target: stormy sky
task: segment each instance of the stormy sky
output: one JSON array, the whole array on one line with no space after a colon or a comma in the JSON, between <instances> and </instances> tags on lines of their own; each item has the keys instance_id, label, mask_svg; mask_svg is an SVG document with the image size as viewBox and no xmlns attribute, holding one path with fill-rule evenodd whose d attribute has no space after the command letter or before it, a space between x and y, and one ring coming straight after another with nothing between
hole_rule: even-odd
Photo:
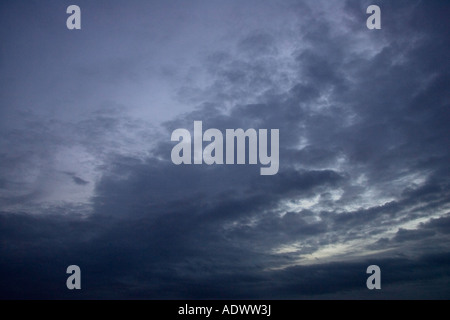
<instances>
[{"instance_id":1,"label":"stormy sky","mask_svg":"<svg viewBox=\"0 0 450 320\"><path fill-rule=\"evenodd\" d=\"M0 298L5 299L450 299L450 67L449 2L436 0L360 1L304 1L282 0L56 1L1 1L0 12ZM194 121L202 121L204 129L280 129L279 173L261 177L259 165L173 165L171 133L178 128L193 130ZM81 30L66 29L66 8L73 3L81 7ZM381 7L382 30L368 30L366 8L373 3ZM73 264L81 267L81 290L66 289L66 267ZM381 268L381 290L366 289L366 268L373 263Z\"/></svg>"}]
</instances>

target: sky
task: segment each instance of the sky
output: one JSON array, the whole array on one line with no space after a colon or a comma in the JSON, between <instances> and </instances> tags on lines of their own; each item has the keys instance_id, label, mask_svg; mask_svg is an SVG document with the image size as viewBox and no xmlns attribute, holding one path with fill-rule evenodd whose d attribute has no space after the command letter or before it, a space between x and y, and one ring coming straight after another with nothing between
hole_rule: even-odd
<instances>
[{"instance_id":1,"label":"sky","mask_svg":"<svg viewBox=\"0 0 450 320\"><path fill-rule=\"evenodd\" d=\"M450 299L450 62L450 4L445 1L282 0L56 1L1 1L0 7L0 299ZM260 176L260 165L175 165L171 159L171 133L178 128L193 130L194 121L202 121L204 129L279 129L279 171L276 175ZM68 30L66 8L74 3L81 8L81 30ZM378 265L381 270L381 291L366 288L368 265ZM80 266L82 290L67 290L67 266ZM369 30L366 25L368 5L381 7L381 30Z\"/></svg>"}]
</instances>

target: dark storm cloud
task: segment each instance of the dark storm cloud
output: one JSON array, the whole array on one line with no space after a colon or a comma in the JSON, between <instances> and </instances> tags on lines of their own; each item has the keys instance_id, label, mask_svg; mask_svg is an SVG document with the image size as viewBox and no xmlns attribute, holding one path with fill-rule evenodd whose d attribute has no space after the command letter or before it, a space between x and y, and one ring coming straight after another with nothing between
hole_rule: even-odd
<instances>
[{"instance_id":1,"label":"dark storm cloud","mask_svg":"<svg viewBox=\"0 0 450 320\"><path fill-rule=\"evenodd\" d=\"M119 224L97 217L81 223L75 219L54 216L34 218L28 215L12 215L2 214L2 230L2 240L7 239L13 244L5 246L3 253L8 263L2 266L5 288L2 292L2 298L94 298L99 296L105 298L225 298L277 298L320 297L328 295L339 297L339 293L355 290L353 297L368 298L390 297L391 288L400 283L405 283L421 291L421 282L434 279L442 279L444 287L448 281L449 253L427 254L418 259L396 258L374 258L356 262L334 263L291 267L283 270L263 271L260 266L275 258L256 252L252 252L230 245L210 234L202 235L203 241L195 246L189 242L198 237L190 236L190 230L165 230L163 225L154 225L148 219L132 222L123 220ZM69 292L57 284L64 281L64 268L75 260L83 267L83 290L79 292ZM365 268L375 262L383 269L383 293L368 294L360 285L366 280ZM403 292L403 297L421 297L420 292ZM438 294L430 293L429 298L443 298ZM18 272L28 277L19 279L15 276ZM20 250L27 250L27 255L23 256ZM26 233L23 226L28 226Z\"/></svg>"},{"instance_id":2,"label":"dark storm cloud","mask_svg":"<svg viewBox=\"0 0 450 320\"><path fill-rule=\"evenodd\" d=\"M261 11L271 11L283 27L261 23L233 35L229 48L212 48L200 54L201 66L181 71L171 66L162 67L168 80L197 69L207 82L176 83L176 98L196 107L163 123L159 136L144 118L132 114L123 103L109 101L70 120L40 120L33 114L19 126L4 124L2 144L10 149L1 153L1 203L6 209L0 215L2 298L151 298L158 299L265 298L449 298L449 264L449 112L447 83L449 78L447 7L436 1L414 5L409 2L380 2L383 12L383 30L370 31L365 28L365 2L349 1L342 7L333 3L295 2L273 7L263 3ZM170 133L177 128L193 129L193 120L203 120L203 128L275 128L280 129L280 170L276 176L259 176L259 167L247 165L225 166L175 166L170 160ZM67 145L76 146L99 161L81 158L84 164L94 162L98 180L83 174L83 168L59 168L76 188L94 187L89 215L76 206L84 203L41 205L35 187L19 192L15 184L28 185L21 168L42 163L42 167L50 167L49 154ZM77 77L89 83L102 81L116 89L121 85L146 83L146 59L138 60L134 48L127 59L111 56L99 63L95 58L77 69ZM65 289L65 267L73 263L82 267L82 292L71 292ZM382 268L382 292L369 292L365 287L366 267L374 263ZM31 214L13 206L24 202L33 203L40 214ZM16 174L7 174L16 165ZM179 13L188 20L191 15Z\"/></svg>"}]
</instances>

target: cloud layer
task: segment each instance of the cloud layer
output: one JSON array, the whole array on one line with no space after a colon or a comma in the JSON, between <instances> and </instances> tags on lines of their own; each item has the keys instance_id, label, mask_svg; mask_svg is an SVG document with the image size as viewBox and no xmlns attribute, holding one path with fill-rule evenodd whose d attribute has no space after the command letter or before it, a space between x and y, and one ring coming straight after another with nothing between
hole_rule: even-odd
<instances>
[{"instance_id":1,"label":"cloud layer","mask_svg":"<svg viewBox=\"0 0 450 320\"><path fill-rule=\"evenodd\" d=\"M52 26L66 21L57 14L64 5L51 4L44 14L51 18L48 25L36 18L20 30L10 31L18 12L25 9L22 20L31 15L35 5L1 4L1 36L7 44L1 54L0 187L1 298L172 299L271 299L350 298L373 299L406 298L450 298L450 262L449 113L448 5L442 2L378 1L382 11L382 30L368 30L365 26L367 2L287 1L207 3L198 0L183 8L176 1L163 4L136 1L124 8L120 1L81 3L84 24L78 35ZM203 121L203 128L280 129L280 170L276 176L261 176L257 165L202 165L176 166L170 160L172 130L180 128L192 129L195 120ZM74 292L65 289L66 268L73 263L82 269L82 291ZM382 269L382 290L374 293L366 288L366 268L373 263ZM74 76L61 83L60 72ZM40 35L43 42L25 42ZM52 36L62 40L59 45L49 41ZM34 60L19 68L30 54Z\"/></svg>"}]
</instances>

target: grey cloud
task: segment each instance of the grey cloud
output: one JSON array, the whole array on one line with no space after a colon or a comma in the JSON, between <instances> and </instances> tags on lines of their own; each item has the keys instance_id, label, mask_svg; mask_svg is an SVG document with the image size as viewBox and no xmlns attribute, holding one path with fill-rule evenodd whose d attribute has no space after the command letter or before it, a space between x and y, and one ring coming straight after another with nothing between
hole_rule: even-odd
<instances>
[{"instance_id":1,"label":"grey cloud","mask_svg":"<svg viewBox=\"0 0 450 320\"><path fill-rule=\"evenodd\" d=\"M247 37L241 41L238 45L239 49L248 53L253 56L255 55L259 56L267 54L277 54L277 49L275 45L275 42L271 35L267 34L260 33L258 34L254 34Z\"/></svg>"},{"instance_id":2,"label":"grey cloud","mask_svg":"<svg viewBox=\"0 0 450 320\"><path fill-rule=\"evenodd\" d=\"M353 290L353 297L366 298L381 298L390 295L398 284L416 287L414 291L401 292L403 298L420 296L421 282L448 276L448 254L429 254L416 259L395 258L385 259L375 257L358 262L333 263L291 267L283 270L262 271L259 263L273 259L261 254L244 251L238 247L220 245L216 242L202 242L202 246L196 247L182 243L184 239L194 239L179 232L171 233L167 230L155 229L156 235L148 232L148 221L121 222L122 226L97 217L79 224L73 219L62 219L55 217L43 217L33 218L27 215L2 215L2 225L8 225L7 229L2 230L2 239L14 239L14 245L7 245L2 253L8 260L1 263L6 286L2 293L2 298L91 298L100 295L105 298L190 298L194 299L219 298L282 298L286 299L311 297L338 298ZM75 259L84 270L83 286L85 290L79 293L72 293L56 284L64 281L65 266ZM374 262L383 269L383 295L375 293L370 294L360 286L366 279L365 268ZM429 297L442 298L442 293L448 294L445 280L434 295ZM11 276L18 273L29 275L28 282L15 278L13 286ZM153 240L160 239L163 233L166 237L163 247ZM59 246L52 246L51 250L45 249L54 241L60 242ZM25 257L19 254L24 248L28 253ZM81 238L76 235L88 236L90 232L94 237ZM28 225L27 233L22 231L24 225ZM54 254L58 255L58 261L53 260Z\"/></svg>"},{"instance_id":3,"label":"grey cloud","mask_svg":"<svg viewBox=\"0 0 450 320\"><path fill-rule=\"evenodd\" d=\"M369 298L449 297L449 187L448 94L446 88L449 76L447 23L443 2L431 1L414 6L407 2L381 1L384 29L372 32L365 29L365 2L348 1L344 4L311 1L258 5L261 16L274 16L269 24L254 18L226 28L201 19L188 29L197 32L183 43L176 35L176 26L191 26L192 12L160 4L156 21L182 16L180 24L165 24L155 46L137 46L150 35L119 32L126 45L102 59L92 53L100 47L92 45L84 63L78 54L73 54L76 81L80 110L71 110L75 101L60 95L46 107L44 96L39 96L36 112L12 111L2 104L1 112L10 116L11 121L1 120L0 221L2 298L133 298L168 299ZM260 177L259 166L175 166L170 162L171 132L178 127L192 130L193 120L202 120L205 128L280 128L280 170L276 176ZM134 100L132 85L145 87L159 61L168 89L186 108L182 114L166 116L166 121L154 124L141 109L125 104L122 99ZM65 183L55 184L54 189L72 184L72 190L94 188L86 201L43 203L55 172L66 172ZM66 265L77 263L83 269L83 292L73 294L64 289ZM376 264L382 268L383 292L370 294L365 287L367 265ZM201 44L202 49L194 50L195 39L214 38L200 30L208 24L216 27L226 45ZM220 8L229 19L249 9L235 1ZM36 184L30 186L22 168L41 169ZM196 2L199 18L218 9ZM54 117L55 103L62 103L70 112ZM118 25L124 23L113 2L106 11L117 14ZM137 7L129 6L123 13L133 18ZM16 206L26 204L34 208L33 214ZM155 52L155 64L145 55ZM15 98L3 91L7 103ZM243 24L251 27L232 33ZM20 76L8 68L4 74ZM186 60L176 53L186 51ZM111 94L123 89L124 96ZM67 162L72 168L58 168ZM103 14L99 21L109 21Z\"/></svg>"},{"instance_id":4,"label":"grey cloud","mask_svg":"<svg viewBox=\"0 0 450 320\"><path fill-rule=\"evenodd\" d=\"M75 174L72 172L64 172L66 175L70 177L75 184L82 186L89 184L89 181L87 181L79 177Z\"/></svg>"},{"instance_id":5,"label":"grey cloud","mask_svg":"<svg viewBox=\"0 0 450 320\"><path fill-rule=\"evenodd\" d=\"M89 183L89 182L82 179L76 176L73 176L72 179L76 184L81 185L85 185Z\"/></svg>"}]
</instances>

